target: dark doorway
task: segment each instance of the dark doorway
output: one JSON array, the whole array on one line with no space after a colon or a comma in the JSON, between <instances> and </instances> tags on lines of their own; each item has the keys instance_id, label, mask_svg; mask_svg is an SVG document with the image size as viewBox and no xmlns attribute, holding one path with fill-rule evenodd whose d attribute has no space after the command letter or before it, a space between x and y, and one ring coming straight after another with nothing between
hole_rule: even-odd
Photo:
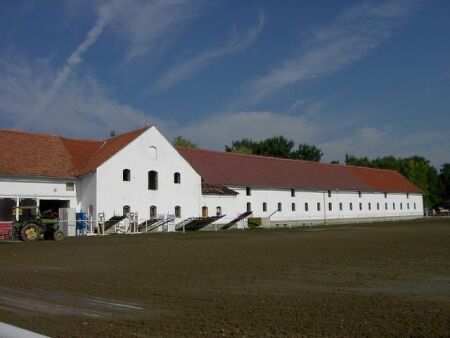
<instances>
[{"instance_id":1,"label":"dark doorway","mask_svg":"<svg viewBox=\"0 0 450 338\"><path fill-rule=\"evenodd\" d=\"M39 208L42 215L48 215L54 217L59 217L59 208L69 208L70 206L70 201L68 200L40 200L39 203Z\"/></svg>"},{"instance_id":2,"label":"dark doorway","mask_svg":"<svg viewBox=\"0 0 450 338\"><path fill-rule=\"evenodd\" d=\"M9 221L13 220L14 216L13 213L13 209L16 205L16 199L6 198L0 198L0 221Z\"/></svg>"}]
</instances>

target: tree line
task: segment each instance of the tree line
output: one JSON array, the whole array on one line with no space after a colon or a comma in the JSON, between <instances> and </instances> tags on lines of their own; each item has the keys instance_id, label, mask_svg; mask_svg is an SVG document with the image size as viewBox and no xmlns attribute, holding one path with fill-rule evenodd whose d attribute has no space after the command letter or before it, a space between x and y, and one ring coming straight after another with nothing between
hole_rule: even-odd
<instances>
[{"instance_id":1,"label":"tree line","mask_svg":"<svg viewBox=\"0 0 450 338\"><path fill-rule=\"evenodd\" d=\"M350 165L382 169L396 170L421 189L424 194L424 202L426 207L434 207L450 200L450 163L444 163L438 172L436 168L431 165L430 161L423 157L417 155L406 157L395 157L391 155L370 159L367 157L357 157L350 154L346 154L345 159L345 165ZM248 138L244 138L240 140L233 140L230 145L225 145L225 151L244 154L248 154L320 162L323 155L323 151L314 145L302 143L295 146L295 142L283 136L275 136L259 141L255 141ZM191 141L178 135L173 142L175 146L193 148L197 148L197 145ZM338 160L330 163L340 164Z\"/></svg>"}]
</instances>

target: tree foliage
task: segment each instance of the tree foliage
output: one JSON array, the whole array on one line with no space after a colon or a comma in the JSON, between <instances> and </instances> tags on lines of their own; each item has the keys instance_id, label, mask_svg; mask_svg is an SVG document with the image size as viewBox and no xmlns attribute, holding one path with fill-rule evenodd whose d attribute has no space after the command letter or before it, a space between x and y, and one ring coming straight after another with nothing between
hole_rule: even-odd
<instances>
[{"instance_id":1,"label":"tree foliage","mask_svg":"<svg viewBox=\"0 0 450 338\"><path fill-rule=\"evenodd\" d=\"M199 147L196 144L189 140L181 136L176 136L173 141L173 145L176 147L182 147L196 149Z\"/></svg>"},{"instance_id":2,"label":"tree foliage","mask_svg":"<svg viewBox=\"0 0 450 338\"><path fill-rule=\"evenodd\" d=\"M443 191L443 196L446 202L450 201L450 163L444 163L441 168L439 177L441 188L442 193Z\"/></svg>"},{"instance_id":3,"label":"tree foliage","mask_svg":"<svg viewBox=\"0 0 450 338\"><path fill-rule=\"evenodd\" d=\"M371 160L366 157L360 157L360 158L347 154L345 158L345 164L350 165L395 170L399 172L417 186L424 192L424 200L425 206L430 207L434 206L442 202L443 198L441 185L442 180L439 176L437 171L430 163L427 159L417 155L404 158L397 158L393 156L378 157L378 158Z\"/></svg>"},{"instance_id":4,"label":"tree foliage","mask_svg":"<svg viewBox=\"0 0 450 338\"><path fill-rule=\"evenodd\" d=\"M323 153L320 149L313 145L304 144L300 144L296 150L294 141L290 140L283 136L275 136L261 141L256 141L246 138L232 141L231 146L225 146L225 151L230 152L259 155L293 159L299 159L313 161L319 161L323 155Z\"/></svg>"}]
</instances>

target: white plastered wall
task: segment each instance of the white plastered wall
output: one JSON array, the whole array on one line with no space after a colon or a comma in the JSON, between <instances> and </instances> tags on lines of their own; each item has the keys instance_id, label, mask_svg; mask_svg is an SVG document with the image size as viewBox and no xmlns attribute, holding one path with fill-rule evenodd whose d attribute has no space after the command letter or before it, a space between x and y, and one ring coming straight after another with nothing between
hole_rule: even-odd
<instances>
[{"instance_id":1,"label":"white plastered wall","mask_svg":"<svg viewBox=\"0 0 450 338\"><path fill-rule=\"evenodd\" d=\"M423 200L421 194L387 193L386 198L384 193L361 191L361 198L358 191L331 191L331 198L326 191L315 191L295 190L295 195L291 196L291 189L251 188L251 195L247 196L245 187L230 186L230 188L238 192L237 199L237 207L239 213L246 211L247 203L251 203L251 208L254 217L270 218L271 222L294 221L304 221L329 220L355 218L412 217L423 217ZM267 204L267 210L263 212L263 203ZM278 211L278 203L281 203L282 210ZM305 204L309 204L306 212ZM320 210L318 210L317 204L320 204ZM331 202L331 211L328 207ZM384 207L387 202L387 211ZM293 211L292 204L296 205ZM363 210L360 210L360 203ZM349 209L352 203L352 210ZM392 208L395 203L395 210Z\"/></svg>"},{"instance_id":2,"label":"white plastered wall","mask_svg":"<svg viewBox=\"0 0 450 338\"><path fill-rule=\"evenodd\" d=\"M104 163L97 168L97 184L96 188L97 200L97 212L104 212L106 220L115 215L122 215L124 205L130 206L131 212L137 212L139 216L139 221L144 221L150 218L150 207L155 205L159 215L174 215L176 206L181 206L181 218L175 219L174 223L169 225L168 231L174 230L174 225L183 219L199 216L201 189L201 178L186 161L155 127L151 127ZM148 190L148 172L152 170L158 172L158 190ZM129 169L131 173L131 181L123 181L123 169ZM174 184L174 172L181 173L181 184Z\"/></svg>"},{"instance_id":3,"label":"white plastered wall","mask_svg":"<svg viewBox=\"0 0 450 338\"><path fill-rule=\"evenodd\" d=\"M14 198L18 199L23 198L27 198L39 200L43 199L58 200L68 200L70 204L70 207L75 208L77 204L76 192L77 190L77 184L74 184L74 191L66 191L66 182L74 183L74 179L41 178L28 176L24 177L14 176L4 176L0 178L0 198Z\"/></svg>"}]
</instances>

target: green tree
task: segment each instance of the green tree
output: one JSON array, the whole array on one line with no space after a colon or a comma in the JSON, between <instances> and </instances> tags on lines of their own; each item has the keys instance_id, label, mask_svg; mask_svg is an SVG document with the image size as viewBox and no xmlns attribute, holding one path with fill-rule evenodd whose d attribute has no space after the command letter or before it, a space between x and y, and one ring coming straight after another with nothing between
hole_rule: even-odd
<instances>
[{"instance_id":1,"label":"green tree","mask_svg":"<svg viewBox=\"0 0 450 338\"><path fill-rule=\"evenodd\" d=\"M250 139L244 138L240 140L233 140L231 146L225 146L225 151L228 152L233 152L249 154L254 154L256 149L257 143Z\"/></svg>"},{"instance_id":2,"label":"green tree","mask_svg":"<svg viewBox=\"0 0 450 338\"><path fill-rule=\"evenodd\" d=\"M298 149L293 154L293 158L309 161L320 162L321 158L322 158L323 154L322 150L318 148L314 145L309 145L305 143L301 144L299 144Z\"/></svg>"},{"instance_id":3,"label":"green tree","mask_svg":"<svg viewBox=\"0 0 450 338\"><path fill-rule=\"evenodd\" d=\"M440 171L439 179L443 198L447 201L450 200L450 163L444 163L441 168Z\"/></svg>"},{"instance_id":4,"label":"green tree","mask_svg":"<svg viewBox=\"0 0 450 338\"><path fill-rule=\"evenodd\" d=\"M180 136L178 136L174 138L173 142L173 146L178 147L182 147L196 149L199 147L196 144L189 140Z\"/></svg>"}]
</instances>

